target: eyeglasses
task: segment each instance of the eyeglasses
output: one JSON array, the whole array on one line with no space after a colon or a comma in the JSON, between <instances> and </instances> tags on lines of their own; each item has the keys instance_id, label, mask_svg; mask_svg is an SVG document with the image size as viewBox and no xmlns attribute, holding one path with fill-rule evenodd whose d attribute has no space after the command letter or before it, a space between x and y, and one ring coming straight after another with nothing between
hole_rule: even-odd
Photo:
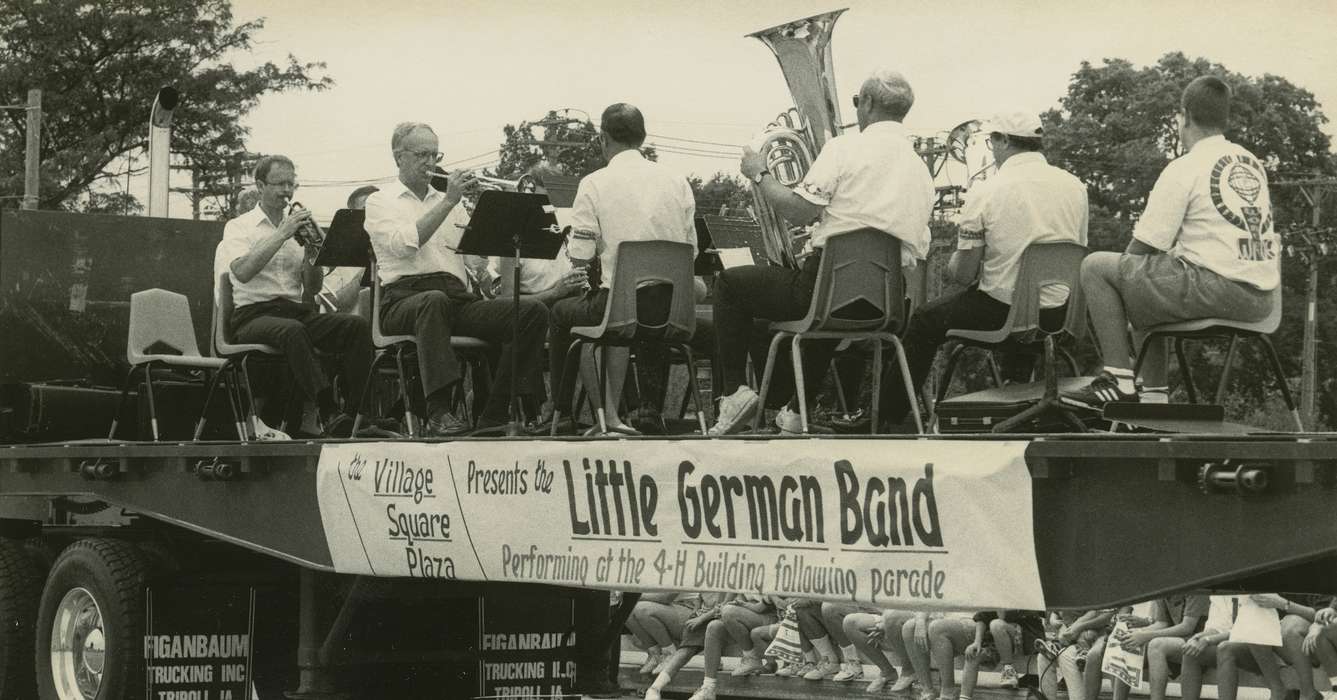
<instances>
[{"instance_id":1,"label":"eyeglasses","mask_svg":"<svg viewBox=\"0 0 1337 700\"><path fill-rule=\"evenodd\" d=\"M445 154L439 151L428 151L402 150L400 152L409 154L420 159L427 159L434 163L438 163L443 159Z\"/></svg>"},{"instance_id":2,"label":"eyeglasses","mask_svg":"<svg viewBox=\"0 0 1337 700\"><path fill-rule=\"evenodd\" d=\"M294 180L282 180L284 181L272 182L263 182L268 186L280 188L290 188L294 190L299 189L300 184Z\"/></svg>"}]
</instances>

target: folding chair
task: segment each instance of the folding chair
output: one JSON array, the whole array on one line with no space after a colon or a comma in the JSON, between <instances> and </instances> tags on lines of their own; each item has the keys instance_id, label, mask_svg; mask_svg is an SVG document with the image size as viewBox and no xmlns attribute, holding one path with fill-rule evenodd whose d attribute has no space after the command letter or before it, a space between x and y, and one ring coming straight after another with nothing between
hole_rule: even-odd
<instances>
[{"instance_id":1,"label":"folding chair","mask_svg":"<svg viewBox=\"0 0 1337 700\"><path fill-rule=\"evenodd\" d=\"M232 341L231 320L234 309L233 288L230 275L225 271L219 275L215 289L211 335L212 355L229 360L240 373L244 398L238 395L235 400L244 407L243 415L248 437L259 433L256 423L255 405L248 365L251 357L257 355L270 358L282 358L282 352L273 346L255 343L236 343ZM279 429L283 430L286 426L280 424Z\"/></svg>"},{"instance_id":2,"label":"folding chair","mask_svg":"<svg viewBox=\"0 0 1337 700\"><path fill-rule=\"evenodd\" d=\"M1216 404L1222 404L1239 341L1243 339L1257 339L1264 345L1271 370L1298 431L1303 432L1304 426L1294 397L1286 381L1277 352L1269 337L1279 326L1282 314L1282 292L1280 284L1272 294L1272 310L1265 319L1255 322L1245 322L1216 318L1210 318L1158 325L1147 330L1139 352L1134 371L1136 376L1140 369L1150 343L1158 339L1173 339L1175 352L1190 403L1197 403L1197 391L1184 348L1184 339L1228 338L1230 342L1216 391Z\"/></svg>"},{"instance_id":3,"label":"folding chair","mask_svg":"<svg viewBox=\"0 0 1337 700\"><path fill-rule=\"evenodd\" d=\"M945 399L956 363L966 347L979 347L991 352L1001 350L1042 356L1045 382L1045 393L1036 404L994 426L993 432L1008 432L1044 414L1055 414L1070 426L1084 432L1086 426L1058 399L1056 353L1062 352L1074 377L1079 375L1075 359L1057 343L1079 339L1085 328L1085 302L1080 280L1081 261L1088 254L1085 246L1072 242L1033 243L1022 253L1009 314L1001 327L993 330L951 329L946 336L961 342L950 355L938 386L935 407ZM1048 285L1062 285L1068 289L1067 308L1063 326L1050 330L1043 327L1040 320L1041 291ZM993 364L994 381L1001 387L1001 378Z\"/></svg>"},{"instance_id":4,"label":"folding chair","mask_svg":"<svg viewBox=\"0 0 1337 700\"><path fill-rule=\"evenodd\" d=\"M773 333L762 381L759 405L764 407L780 342L786 338L791 339L791 355L803 433L808 433L808 413L802 365L801 343L806 339L873 340L873 384L870 412L870 433L877 433L883 359L883 341L891 344L901 371L907 395L918 431L923 432L922 420L904 351L898 336L904 329L907 316L906 289L902 268L900 240L877 229L866 228L833 236L827 240L817 274L812 301L807 315L801 320L771 323ZM759 410L754 418L753 431L759 431L764 410ZM858 307L872 312L853 315Z\"/></svg>"},{"instance_id":5,"label":"folding chair","mask_svg":"<svg viewBox=\"0 0 1337 700\"><path fill-rule=\"evenodd\" d=\"M701 433L706 435L705 413L697 383L695 359L689 344L696 326L692 246L686 243L662 240L625 241L618 246L616 267L602 321L598 325L572 327L573 338L561 377L562 389L574 379L583 346L587 344L598 348L627 347L650 343L663 344L683 359L688 368L689 390L694 398ZM664 324L652 325L640 323L637 296L638 289L655 284L672 285L672 294L668 316ZM606 391L607 379L606 363L599 363L600 400ZM601 401L596 401L596 414L602 431L607 432L605 411ZM555 436L563 407L555 403L551 434ZM560 389L554 396L567 395Z\"/></svg>"},{"instance_id":6,"label":"folding chair","mask_svg":"<svg viewBox=\"0 0 1337 700\"><path fill-rule=\"evenodd\" d=\"M108 439L115 440L119 418L124 409L136 370L143 373L153 441L158 441L160 436L152 383L152 370L158 366L213 372L193 437L198 440L203 430L214 390L225 372L230 372L229 401L239 441L245 442L247 438L236 399L235 368L227 359L202 356L198 347L188 301L184 295L160 289L149 289L132 294L127 342L127 361L130 366L121 394L117 412L111 423ZM164 347L178 354L157 351Z\"/></svg>"}]
</instances>

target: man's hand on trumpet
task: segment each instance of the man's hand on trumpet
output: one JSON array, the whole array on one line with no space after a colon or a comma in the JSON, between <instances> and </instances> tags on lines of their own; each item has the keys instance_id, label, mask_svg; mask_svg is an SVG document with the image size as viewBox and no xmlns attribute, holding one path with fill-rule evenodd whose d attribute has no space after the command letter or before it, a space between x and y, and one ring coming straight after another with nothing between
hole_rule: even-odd
<instances>
[{"instance_id":1,"label":"man's hand on trumpet","mask_svg":"<svg viewBox=\"0 0 1337 700\"><path fill-rule=\"evenodd\" d=\"M284 240L291 238L297 234L307 223L312 221L312 215L311 211L299 206L299 207L290 211L283 218L278 228L278 232Z\"/></svg>"},{"instance_id":2,"label":"man's hand on trumpet","mask_svg":"<svg viewBox=\"0 0 1337 700\"><path fill-rule=\"evenodd\" d=\"M465 195L476 190L478 185L476 174L472 171L460 169L451 173L447 176L446 198L451 207L459 203Z\"/></svg>"}]
</instances>

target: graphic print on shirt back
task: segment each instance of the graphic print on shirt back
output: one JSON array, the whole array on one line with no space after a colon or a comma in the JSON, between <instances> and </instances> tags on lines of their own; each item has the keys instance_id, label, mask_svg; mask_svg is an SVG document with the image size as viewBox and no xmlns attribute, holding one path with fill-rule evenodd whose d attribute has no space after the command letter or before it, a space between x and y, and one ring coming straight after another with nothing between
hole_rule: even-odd
<instances>
[{"instance_id":1,"label":"graphic print on shirt back","mask_svg":"<svg viewBox=\"0 0 1337 700\"><path fill-rule=\"evenodd\" d=\"M1246 233L1238 239L1238 259L1249 261L1260 261L1276 259L1278 251L1276 237L1272 234L1272 221L1269 198L1265 186L1266 178L1262 165L1254 158L1246 154L1225 155L1216 162L1211 174L1210 189L1212 200L1217 210L1228 222Z\"/></svg>"}]
</instances>

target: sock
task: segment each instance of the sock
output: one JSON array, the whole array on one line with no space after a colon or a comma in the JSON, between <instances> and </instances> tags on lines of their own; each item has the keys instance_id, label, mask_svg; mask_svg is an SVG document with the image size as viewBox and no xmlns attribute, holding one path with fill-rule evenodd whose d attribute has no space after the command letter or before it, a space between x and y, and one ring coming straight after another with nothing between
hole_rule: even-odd
<instances>
[{"instance_id":1,"label":"sock","mask_svg":"<svg viewBox=\"0 0 1337 700\"><path fill-rule=\"evenodd\" d=\"M676 647L671 644L662 648L662 655L666 658L671 656L676 653Z\"/></svg>"},{"instance_id":2,"label":"sock","mask_svg":"<svg viewBox=\"0 0 1337 700\"><path fill-rule=\"evenodd\" d=\"M835 661L837 658L835 649L829 637L821 637L823 638L812 639L811 642L815 650L819 652L822 660L828 660Z\"/></svg>"},{"instance_id":3,"label":"sock","mask_svg":"<svg viewBox=\"0 0 1337 700\"><path fill-rule=\"evenodd\" d=\"M671 677L668 672L660 672L656 678L651 687L656 690L662 690L668 685L671 680Z\"/></svg>"},{"instance_id":4,"label":"sock","mask_svg":"<svg viewBox=\"0 0 1337 700\"><path fill-rule=\"evenodd\" d=\"M845 662L861 662L858 651L853 644L839 647Z\"/></svg>"},{"instance_id":5,"label":"sock","mask_svg":"<svg viewBox=\"0 0 1337 700\"><path fill-rule=\"evenodd\" d=\"M1120 392L1127 394L1135 393L1136 389L1132 369L1118 368L1106 366L1102 369L1115 378Z\"/></svg>"},{"instance_id":6,"label":"sock","mask_svg":"<svg viewBox=\"0 0 1337 700\"><path fill-rule=\"evenodd\" d=\"M709 677L703 677L701 689L713 689L716 684L716 679Z\"/></svg>"},{"instance_id":7,"label":"sock","mask_svg":"<svg viewBox=\"0 0 1337 700\"><path fill-rule=\"evenodd\" d=\"M811 663L815 663L818 659L817 652L815 648L811 648L803 653L805 661Z\"/></svg>"},{"instance_id":8,"label":"sock","mask_svg":"<svg viewBox=\"0 0 1337 700\"><path fill-rule=\"evenodd\" d=\"M1150 403L1161 404L1168 403L1168 386L1144 386L1141 392L1139 392L1139 398L1141 403Z\"/></svg>"}]
</instances>

